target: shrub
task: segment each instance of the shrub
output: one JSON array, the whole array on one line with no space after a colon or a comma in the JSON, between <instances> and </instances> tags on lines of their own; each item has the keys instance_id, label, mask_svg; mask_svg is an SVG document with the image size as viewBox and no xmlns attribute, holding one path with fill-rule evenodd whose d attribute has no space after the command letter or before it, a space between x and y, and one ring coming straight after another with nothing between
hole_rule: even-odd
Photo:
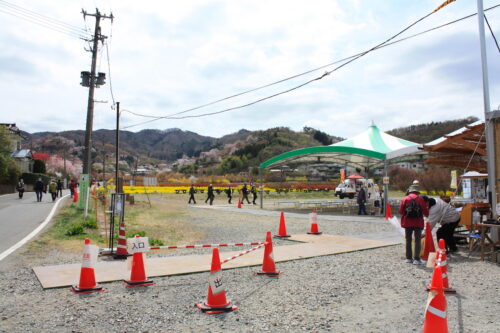
<instances>
[{"instance_id":1,"label":"shrub","mask_svg":"<svg viewBox=\"0 0 500 333\"><path fill-rule=\"evenodd\" d=\"M34 185L38 178L42 178L42 181L46 184L48 184L50 180L50 177L44 174L38 173L23 173L20 178L22 178L23 179L25 184L29 184Z\"/></svg>"},{"instance_id":2,"label":"shrub","mask_svg":"<svg viewBox=\"0 0 500 333\"><path fill-rule=\"evenodd\" d=\"M136 236L137 235L141 236L139 237L144 237L146 236L146 232L144 231L133 231L135 232L130 232L126 234L126 238L132 238Z\"/></svg>"},{"instance_id":3,"label":"shrub","mask_svg":"<svg viewBox=\"0 0 500 333\"><path fill-rule=\"evenodd\" d=\"M82 223L82 226L89 229L97 229L97 222L93 219L88 218L87 220Z\"/></svg>"},{"instance_id":4,"label":"shrub","mask_svg":"<svg viewBox=\"0 0 500 333\"><path fill-rule=\"evenodd\" d=\"M162 240L153 238L149 240L149 245L152 246L163 246L164 244L164 242Z\"/></svg>"},{"instance_id":5,"label":"shrub","mask_svg":"<svg viewBox=\"0 0 500 333\"><path fill-rule=\"evenodd\" d=\"M83 226L80 224L74 224L76 225L71 225L66 232L67 237L68 236L71 236L80 235L85 233L84 230Z\"/></svg>"}]
</instances>

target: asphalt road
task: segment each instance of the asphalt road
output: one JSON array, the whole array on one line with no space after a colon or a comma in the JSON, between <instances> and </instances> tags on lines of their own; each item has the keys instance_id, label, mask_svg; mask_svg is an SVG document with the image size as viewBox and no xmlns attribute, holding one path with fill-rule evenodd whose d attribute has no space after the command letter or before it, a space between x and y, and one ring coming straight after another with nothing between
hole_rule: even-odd
<instances>
[{"instance_id":1,"label":"asphalt road","mask_svg":"<svg viewBox=\"0 0 500 333\"><path fill-rule=\"evenodd\" d=\"M50 194L44 194L41 202L36 202L36 197L34 192L26 192L21 200L17 194L0 195L0 254L7 250L25 237L37 227L46 219L53 207L55 202L52 202ZM63 191L64 196L69 191Z\"/></svg>"}]
</instances>

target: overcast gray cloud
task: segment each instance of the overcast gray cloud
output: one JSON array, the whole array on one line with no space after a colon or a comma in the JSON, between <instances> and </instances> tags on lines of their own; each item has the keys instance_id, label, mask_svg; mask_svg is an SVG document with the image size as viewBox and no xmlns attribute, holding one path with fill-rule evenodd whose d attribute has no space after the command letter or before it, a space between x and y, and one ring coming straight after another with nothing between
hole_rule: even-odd
<instances>
[{"instance_id":1,"label":"overcast gray cloud","mask_svg":"<svg viewBox=\"0 0 500 333\"><path fill-rule=\"evenodd\" d=\"M278 80L362 51L379 43L439 5L443 0L367 0L345 1L319 0L310 2L273 0L264 3L255 1L197 0L183 2L148 1L141 4L130 0L83 0L79 3L48 0L37 2L24 0L14 2L20 6L83 28L93 29L94 18L81 19L80 6L93 13L96 6L107 15L112 10L115 17L113 24L106 20L102 22L103 34L108 36L113 92L123 109L160 116L178 112ZM175 127L217 137L245 128L253 130L284 126L297 130L305 126L311 126L339 136L348 137L361 131L373 121L384 130L421 122L446 120L474 115L482 118L482 94L479 49L477 34L477 17L458 24L373 52L333 74L298 90L245 108L209 117L180 120L162 120L129 129L157 128L164 129ZM0 122L16 122L25 131L85 129L87 90L79 85L79 72L90 69L90 53L84 51L87 43L72 37L49 30L0 12L4 24L0 34L0 92L3 103ZM245 104L296 86L323 73L324 69L314 73L189 113L213 112ZM406 36L475 12L476 1L456 1L409 31ZM96 91L96 100L109 102L96 104L94 128L113 128L115 124L111 101L109 82ZM487 30L492 107L500 104L500 57ZM496 35L500 36L500 9L487 13ZM123 113L122 126L132 125L149 120ZM106 53L102 47L98 59L98 71L108 72ZM484 0L485 8L497 3L493 0Z\"/></svg>"}]
</instances>

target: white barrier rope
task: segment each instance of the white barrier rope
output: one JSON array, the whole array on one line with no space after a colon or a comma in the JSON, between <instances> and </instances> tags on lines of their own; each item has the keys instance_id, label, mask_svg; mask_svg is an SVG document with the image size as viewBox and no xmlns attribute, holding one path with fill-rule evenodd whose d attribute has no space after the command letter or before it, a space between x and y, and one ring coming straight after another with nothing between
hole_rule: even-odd
<instances>
[{"instance_id":1,"label":"white barrier rope","mask_svg":"<svg viewBox=\"0 0 500 333\"><path fill-rule=\"evenodd\" d=\"M263 242L263 243L257 246L246 251L240 253L236 255L226 259L221 262L221 265L239 257L249 253L258 249L266 245L267 243L268 242Z\"/></svg>"}]
</instances>

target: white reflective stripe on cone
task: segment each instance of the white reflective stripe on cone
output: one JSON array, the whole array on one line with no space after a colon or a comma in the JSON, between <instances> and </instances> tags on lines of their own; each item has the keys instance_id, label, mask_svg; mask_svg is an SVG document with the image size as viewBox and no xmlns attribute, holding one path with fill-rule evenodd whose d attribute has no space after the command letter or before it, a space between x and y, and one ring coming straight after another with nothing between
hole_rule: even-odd
<instances>
[{"instance_id":1,"label":"white reflective stripe on cone","mask_svg":"<svg viewBox=\"0 0 500 333\"><path fill-rule=\"evenodd\" d=\"M443 311L438 309L431 306L429 306L427 310L429 312L441 318L446 319L446 311Z\"/></svg>"}]
</instances>

